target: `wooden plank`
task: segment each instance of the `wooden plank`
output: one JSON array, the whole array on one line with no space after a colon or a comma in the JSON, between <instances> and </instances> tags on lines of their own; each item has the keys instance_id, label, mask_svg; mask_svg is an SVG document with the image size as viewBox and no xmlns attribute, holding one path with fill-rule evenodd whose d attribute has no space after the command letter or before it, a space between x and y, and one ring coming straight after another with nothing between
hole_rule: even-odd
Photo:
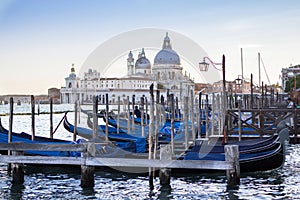
<instances>
[{"instance_id":1,"label":"wooden plank","mask_svg":"<svg viewBox=\"0 0 300 200\"><path fill-rule=\"evenodd\" d=\"M176 168L199 169L226 170L233 169L233 163L226 161L219 161L203 160L199 161L195 160L153 160L143 159L113 158L103 158L89 157L85 159L81 157L63 157L41 156L6 156L2 155L0 158L0 163L13 163L36 164L47 164L70 165L80 165L84 164L90 166L100 166L123 167L144 167L167 168Z\"/></svg>"},{"instance_id":2,"label":"wooden plank","mask_svg":"<svg viewBox=\"0 0 300 200\"><path fill-rule=\"evenodd\" d=\"M87 147L86 144L44 144L38 143L40 144L26 143L0 143L0 150L11 150L24 151L29 150L48 151L85 151ZM96 143L95 143L96 145L98 144Z\"/></svg>"},{"instance_id":3,"label":"wooden plank","mask_svg":"<svg viewBox=\"0 0 300 200\"><path fill-rule=\"evenodd\" d=\"M0 163L4 163L27 164L48 164L67 165L79 165L83 164L84 160L80 157L65 157L45 156L9 156L4 155L0 156Z\"/></svg>"}]
</instances>

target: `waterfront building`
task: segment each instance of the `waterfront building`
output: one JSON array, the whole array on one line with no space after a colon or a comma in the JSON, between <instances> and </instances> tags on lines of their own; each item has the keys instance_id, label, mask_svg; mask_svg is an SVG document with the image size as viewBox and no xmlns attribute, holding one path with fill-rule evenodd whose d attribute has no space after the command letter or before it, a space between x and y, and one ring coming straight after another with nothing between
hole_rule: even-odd
<instances>
[{"instance_id":1,"label":"waterfront building","mask_svg":"<svg viewBox=\"0 0 300 200\"><path fill-rule=\"evenodd\" d=\"M286 83L290 78L294 78L295 83L296 81L296 76L300 74L300 65L291 66L293 65L289 66L291 67L286 68L282 68L281 72L282 86L282 90L285 91L286 87ZM295 85L294 86L295 88Z\"/></svg>"},{"instance_id":2,"label":"waterfront building","mask_svg":"<svg viewBox=\"0 0 300 200\"><path fill-rule=\"evenodd\" d=\"M153 68L150 61L146 56L146 51L142 48L135 61L132 51L129 52L127 59L127 74L121 78L113 77L105 78L100 76L102 75L94 69L89 69L80 80L76 75L73 65L69 76L65 78L66 82L66 86L61 88L61 103L75 103L77 100L81 103L91 103L94 95L98 95L100 103L105 103L105 96L107 93L111 104L118 103L118 96L122 102L126 101L129 95L130 99L134 94L136 102L140 101L141 97L146 96L149 100L149 89L152 83L154 86L154 90L160 90L161 94L165 96L168 92L174 94L179 100L183 100L183 96L190 96L190 91L194 91L194 82L186 73L182 74L183 67L181 66L180 57L172 48L169 36L166 34L163 43L162 48L155 56Z\"/></svg>"},{"instance_id":3,"label":"waterfront building","mask_svg":"<svg viewBox=\"0 0 300 200\"><path fill-rule=\"evenodd\" d=\"M65 78L65 87L62 87L61 90L61 103L75 103L76 100L79 100L80 95L81 91L79 86L80 84L80 78L76 76L74 65L73 63L72 65L71 72L68 77Z\"/></svg>"}]
</instances>

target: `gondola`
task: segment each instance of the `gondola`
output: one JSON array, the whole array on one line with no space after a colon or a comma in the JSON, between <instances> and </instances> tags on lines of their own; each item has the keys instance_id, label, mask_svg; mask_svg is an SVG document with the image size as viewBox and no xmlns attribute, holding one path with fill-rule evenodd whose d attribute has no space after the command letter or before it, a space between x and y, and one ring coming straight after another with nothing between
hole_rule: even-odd
<instances>
[{"instance_id":1,"label":"gondola","mask_svg":"<svg viewBox=\"0 0 300 200\"><path fill-rule=\"evenodd\" d=\"M135 136L124 133L115 134L115 132L113 133L109 133L108 136L109 141L116 143L116 145L124 149L125 150L137 153L142 153L146 151L146 138L144 137L135 137ZM93 138L93 130L88 128L81 127L77 127L76 130L76 134L86 139L90 139ZM72 133L74 133L74 125L73 125L67 120L67 116L66 116L63 123L66 130L67 130ZM102 140L105 141L106 133L105 135L105 130L101 129L97 131L97 137Z\"/></svg>"},{"instance_id":2,"label":"gondola","mask_svg":"<svg viewBox=\"0 0 300 200\"><path fill-rule=\"evenodd\" d=\"M32 136L30 134L23 132L20 133L12 132L12 142L35 143L33 144L74 144L78 142L76 142L65 140L50 138L38 136L34 136L34 140L32 140ZM24 154L29 155L34 155L55 156L67 156L76 157L81 156L80 152L76 152L64 151L65 152L59 151L35 151L31 150L29 151L25 151ZM8 143L8 137L9 131L5 128L3 126L0 117L0 142L3 143ZM7 151L1 151L0 153L3 154L7 154Z\"/></svg>"},{"instance_id":3,"label":"gondola","mask_svg":"<svg viewBox=\"0 0 300 200\"><path fill-rule=\"evenodd\" d=\"M162 144L166 144L171 142L171 125L169 122L165 122L165 124L161 126L158 132L158 145ZM180 127L180 125L178 124L174 126L174 141L180 142L181 141L183 142L185 138L184 129L184 127ZM144 132L145 136L142 136L142 130L141 125L138 129L130 130L130 134L131 136L140 137L148 137L149 129L149 127L144 127ZM117 134L117 126L115 127L108 126L108 132L113 134ZM104 132L106 131L106 125L98 125L98 130ZM88 126L92 129L93 128L93 124L90 118L90 116L89 115L87 121ZM119 128L119 133L128 133L127 130L128 129L124 130L121 128ZM191 136L191 131L188 132L189 136L190 138ZM117 137L117 135L114 136Z\"/></svg>"},{"instance_id":4,"label":"gondola","mask_svg":"<svg viewBox=\"0 0 300 200\"><path fill-rule=\"evenodd\" d=\"M241 172L248 172L263 171L275 169L279 167L283 164L284 160L284 156L283 145L279 141L278 135L275 135L268 138L253 139L246 141L237 142L231 141L227 144L235 144L239 146L240 160L240 166ZM221 161L225 160L224 147L223 143L217 142L215 149L209 152L202 151L198 152L194 150L189 150L185 152L180 156L178 156L178 159L187 160L217 160ZM110 157L127 157L131 156L134 158L139 156L136 154L128 154L128 152L124 152L124 154L116 147L114 148L110 147L110 153L104 153L99 156ZM176 173L191 173L189 172L198 173L216 172L218 171L207 169L203 170L193 169L171 169ZM146 155L142 154L141 156Z\"/></svg>"},{"instance_id":5,"label":"gondola","mask_svg":"<svg viewBox=\"0 0 300 200\"><path fill-rule=\"evenodd\" d=\"M284 162L284 149L283 145L279 142L277 142L273 147L264 151L252 152L253 153L240 154L239 158L240 168L241 172L249 172L266 171L276 169L282 166ZM197 152L188 152L183 158L183 160L208 160L225 161L225 154L223 153L207 153L205 154ZM189 172L198 172L202 171L203 173L203 170L192 170ZM206 171L210 171L209 169Z\"/></svg>"},{"instance_id":6,"label":"gondola","mask_svg":"<svg viewBox=\"0 0 300 200\"><path fill-rule=\"evenodd\" d=\"M244 154L249 153L267 150L269 148L279 142L279 136L278 134L274 134L274 135L262 138L253 139L238 141L229 141L225 144L230 145L238 145L239 147L239 152ZM215 140L211 139L210 141L206 139L197 139L195 143L187 152L191 152L210 153L224 153L224 146L225 146L222 142L217 139Z\"/></svg>"}]
</instances>

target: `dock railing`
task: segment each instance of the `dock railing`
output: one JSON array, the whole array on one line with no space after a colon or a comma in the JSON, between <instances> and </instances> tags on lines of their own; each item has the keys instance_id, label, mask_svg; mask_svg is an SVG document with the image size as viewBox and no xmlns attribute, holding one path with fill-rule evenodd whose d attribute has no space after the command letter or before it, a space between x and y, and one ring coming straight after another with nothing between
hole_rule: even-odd
<instances>
[{"instance_id":1,"label":"dock railing","mask_svg":"<svg viewBox=\"0 0 300 200\"><path fill-rule=\"evenodd\" d=\"M296 138L298 134L297 135L300 119L300 109L280 108L271 108L267 109L227 109L227 128L228 126L227 134L234 134L243 132L243 134L253 134L251 133L259 134L262 136L265 134L271 134L277 132L279 127L281 126L285 128L289 128L291 134ZM248 127L250 129L244 129Z\"/></svg>"}]
</instances>

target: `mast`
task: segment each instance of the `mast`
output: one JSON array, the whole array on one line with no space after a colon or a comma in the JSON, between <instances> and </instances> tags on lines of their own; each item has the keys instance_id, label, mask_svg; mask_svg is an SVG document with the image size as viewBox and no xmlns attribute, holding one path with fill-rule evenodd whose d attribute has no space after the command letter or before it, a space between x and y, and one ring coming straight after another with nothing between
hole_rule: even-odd
<instances>
[{"instance_id":1,"label":"mast","mask_svg":"<svg viewBox=\"0 0 300 200\"><path fill-rule=\"evenodd\" d=\"M261 75L260 62L260 53L258 53L258 64L259 70L258 68L259 72L259 86L261 86Z\"/></svg>"}]
</instances>

